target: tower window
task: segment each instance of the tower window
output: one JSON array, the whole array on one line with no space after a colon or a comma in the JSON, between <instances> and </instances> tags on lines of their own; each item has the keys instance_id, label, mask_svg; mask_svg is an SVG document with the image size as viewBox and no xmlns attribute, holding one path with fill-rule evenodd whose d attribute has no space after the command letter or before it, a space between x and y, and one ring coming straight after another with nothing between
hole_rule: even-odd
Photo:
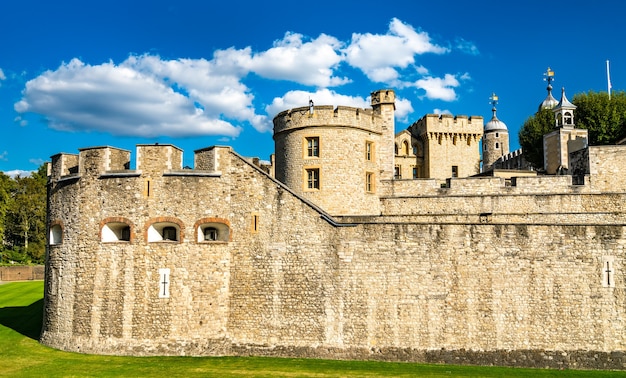
<instances>
[{"instance_id":1,"label":"tower window","mask_svg":"<svg viewBox=\"0 0 626 378\"><path fill-rule=\"evenodd\" d=\"M218 236L219 234L217 229L213 227L208 227L204 229L204 240L207 241L216 241L218 240Z\"/></svg>"},{"instance_id":2,"label":"tower window","mask_svg":"<svg viewBox=\"0 0 626 378\"><path fill-rule=\"evenodd\" d=\"M500 147L498 142L496 142L495 145L495 149L499 149Z\"/></svg>"},{"instance_id":3,"label":"tower window","mask_svg":"<svg viewBox=\"0 0 626 378\"><path fill-rule=\"evenodd\" d=\"M307 156L310 157L319 157L319 137L308 137L306 138L307 150Z\"/></svg>"},{"instance_id":4,"label":"tower window","mask_svg":"<svg viewBox=\"0 0 626 378\"><path fill-rule=\"evenodd\" d=\"M121 222L108 222L102 227L101 232L101 242L107 242L130 241L131 229L129 225L125 223Z\"/></svg>"},{"instance_id":5,"label":"tower window","mask_svg":"<svg viewBox=\"0 0 626 378\"><path fill-rule=\"evenodd\" d=\"M394 178L396 179L400 179L402 178L401 171L401 167L399 166L395 166L394 171Z\"/></svg>"},{"instance_id":6,"label":"tower window","mask_svg":"<svg viewBox=\"0 0 626 378\"><path fill-rule=\"evenodd\" d=\"M307 189L319 189L320 187L320 175L319 168L309 168L311 169L306 169L307 181Z\"/></svg>"},{"instance_id":7,"label":"tower window","mask_svg":"<svg viewBox=\"0 0 626 378\"><path fill-rule=\"evenodd\" d=\"M374 173L368 172L366 174L366 191L371 193L374 192Z\"/></svg>"},{"instance_id":8,"label":"tower window","mask_svg":"<svg viewBox=\"0 0 626 378\"><path fill-rule=\"evenodd\" d=\"M162 232L163 240L172 241L176 241L177 239L177 231L175 227L171 226L167 226L163 228Z\"/></svg>"},{"instance_id":9,"label":"tower window","mask_svg":"<svg viewBox=\"0 0 626 378\"><path fill-rule=\"evenodd\" d=\"M50 231L49 240L51 245L61 244L62 242L63 236L63 232L62 228L59 224L55 224L50 227Z\"/></svg>"},{"instance_id":10,"label":"tower window","mask_svg":"<svg viewBox=\"0 0 626 378\"><path fill-rule=\"evenodd\" d=\"M452 166L452 177L458 177L458 166Z\"/></svg>"},{"instance_id":11,"label":"tower window","mask_svg":"<svg viewBox=\"0 0 626 378\"><path fill-rule=\"evenodd\" d=\"M499 134L497 131L495 134L495 138L499 138Z\"/></svg>"},{"instance_id":12,"label":"tower window","mask_svg":"<svg viewBox=\"0 0 626 378\"><path fill-rule=\"evenodd\" d=\"M373 160L373 142L366 142L365 149L366 147L366 160L369 161Z\"/></svg>"}]
</instances>

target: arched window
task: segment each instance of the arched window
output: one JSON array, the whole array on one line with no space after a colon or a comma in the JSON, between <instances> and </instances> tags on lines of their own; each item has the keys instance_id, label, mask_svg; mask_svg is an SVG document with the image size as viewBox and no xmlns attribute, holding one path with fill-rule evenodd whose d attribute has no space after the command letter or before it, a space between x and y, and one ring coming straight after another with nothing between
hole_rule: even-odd
<instances>
[{"instance_id":1,"label":"arched window","mask_svg":"<svg viewBox=\"0 0 626 378\"><path fill-rule=\"evenodd\" d=\"M62 243L63 235L63 230L61 225L57 223L52 223L54 224L51 224L49 232L50 232L49 237L50 246L51 245L55 245L60 244Z\"/></svg>"},{"instance_id":2,"label":"arched window","mask_svg":"<svg viewBox=\"0 0 626 378\"><path fill-rule=\"evenodd\" d=\"M194 227L197 236L196 240L198 243L213 242L229 242L231 237L230 232L230 228L228 220L224 219L211 217L212 218L205 218L197 221Z\"/></svg>"},{"instance_id":3,"label":"arched window","mask_svg":"<svg viewBox=\"0 0 626 378\"><path fill-rule=\"evenodd\" d=\"M409 155L409 143L406 141L404 141L403 144L403 148L402 151L404 156Z\"/></svg>"},{"instance_id":4,"label":"arched window","mask_svg":"<svg viewBox=\"0 0 626 378\"><path fill-rule=\"evenodd\" d=\"M567 111L564 115L564 123L567 125L571 125L572 123L573 118L572 113L568 112Z\"/></svg>"},{"instance_id":5,"label":"arched window","mask_svg":"<svg viewBox=\"0 0 626 378\"><path fill-rule=\"evenodd\" d=\"M167 220L150 224L147 229L147 242L161 242L170 241L180 242L182 238L181 236L182 228L182 224L172 218L171 222Z\"/></svg>"},{"instance_id":6,"label":"arched window","mask_svg":"<svg viewBox=\"0 0 626 378\"><path fill-rule=\"evenodd\" d=\"M395 155L398 155L399 151L398 145L396 144L395 143L394 148Z\"/></svg>"},{"instance_id":7,"label":"arched window","mask_svg":"<svg viewBox=\"0 0 626 378\"><path fill-rule=\"evenodd\" d=\"M109 222L104 224L101 230L101 242L109 242L130 241L131 232L131 228L127 223L121 222Z\"/></svg>"}]
</instances>

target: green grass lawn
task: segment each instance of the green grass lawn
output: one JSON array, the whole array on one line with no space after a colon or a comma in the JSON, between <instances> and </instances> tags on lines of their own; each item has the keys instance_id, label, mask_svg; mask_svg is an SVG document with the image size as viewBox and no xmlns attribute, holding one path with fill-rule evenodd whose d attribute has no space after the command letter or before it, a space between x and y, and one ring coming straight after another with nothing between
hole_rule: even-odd
<instances>
[{"instance_id":1,"label":"green grass lawn","mask_svg":"<svg viewBox=\"0 0 626 378\"><path fill-rule=\"evenodd\" d=\"M89 355L59 351L40 345L37 341L41 327L43 298L43 282L4 283L0 287L0 376L22 377L161 377L165 378L198 376L203 377L566 377L591 377L626 376L626 372L569 370L565 371L445 365L429 365L405 363L392 363L365 361L337 361L333 360L238 357L124 357Z\"/></svg>"}]
</instances>

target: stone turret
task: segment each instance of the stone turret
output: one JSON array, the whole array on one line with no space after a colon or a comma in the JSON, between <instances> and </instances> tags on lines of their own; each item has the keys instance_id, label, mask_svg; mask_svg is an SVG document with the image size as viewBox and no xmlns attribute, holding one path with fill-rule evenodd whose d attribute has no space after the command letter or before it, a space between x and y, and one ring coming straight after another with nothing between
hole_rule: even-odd
<instances>
[{"instance_id":1,"label":"stone turret","mask_svg":"<svg viewBox=\"0 0 626 378\"><path fill-rule=\"evenodd\" d=\"M569 154L587 147L588 143L588 131L585 129L579 129L575 128L574 115L575 106L567 99L564 88L562 88L561 100L553 110L555 117L555 130L543 136L544 154L544 167L547 174L564 174L568 173L569 165Z\"/></svg>"},{"instance_id":2,"label":"stone turret","mask_svg":"<svg viewBox=\"0 0 626 378\"><path fill-rule=\"evenodd\" d=\"M494 93L491 98L492 108L492 117L490 121L485 124L483 139L483 171L490 170L495 162L503 156L509 154L509 136L508 129L505 123L498 119L496 113L496 107L498 100L498 98Z\"/></svg>"},{"instance_id":3,"label":"stone turret","mask_svg":"<svg viewBox=\"0 0 626 378\"><path fill-rule=\"evenodd\" d=\"M478 146L483 134L483 118L479 116L468 117L463 115L454 116L446 114L428 114L410 126L410 130L413 135L421 140L424 147L424 177L442 179L453 177L466 177L479 173L480 156Z\"/></svg>"},{"instance_id":4,"label":"stone turret","mask_svg":"<svg viewBox=\"0 0 626 378\"><path fill-rule=\"evenodd\" d=\"M314 105L283 111L274 118L275 164L276 178L287 185L295 192L310 200L334 215L366 215L379 213L379 202L376 188L381 180L391 179L393 174L395 93L391 90L380 90L372 93L372 109L362 109L344 106Z\"/></svg>"}]
</instances>

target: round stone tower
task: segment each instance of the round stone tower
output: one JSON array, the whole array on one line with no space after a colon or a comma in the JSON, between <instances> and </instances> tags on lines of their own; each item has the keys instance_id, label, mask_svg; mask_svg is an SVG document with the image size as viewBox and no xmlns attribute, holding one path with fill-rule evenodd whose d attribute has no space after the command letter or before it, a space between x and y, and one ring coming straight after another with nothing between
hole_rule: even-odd
<instances>
[{"instance_id":1,"label":"round stone tower","mask_svg":"<svg viewBox=\"0 0 626 378\"><path fill-rule=\"evenodd\" d=\"M495 162L504 155L509 154L509 136L508 129L505 123L498 119L496 113L496 107L498 100L498 98L495 93L491 95L492 112L493 114L491 120L485 124L483 138L483 172L492 169Z\"/></svg>"},{"instance_id":2,"label":"round stone tower","mask_svg":"<svg viewBox=\"0 0 626 378\"><path fill-rule=\"evenodd\" d=\"M331 215L371 215L380 213L377 189L381 180L392 179L394 163L394 126L395 94L392 90L381 90L371 93L372 109L361 109L352 107L327 105L315 106L312 100L308 107L297 108L281 112L274 119L275 163L275 177L291 188L294 192L316 204Z\"/></svg>"}]
</instances>

